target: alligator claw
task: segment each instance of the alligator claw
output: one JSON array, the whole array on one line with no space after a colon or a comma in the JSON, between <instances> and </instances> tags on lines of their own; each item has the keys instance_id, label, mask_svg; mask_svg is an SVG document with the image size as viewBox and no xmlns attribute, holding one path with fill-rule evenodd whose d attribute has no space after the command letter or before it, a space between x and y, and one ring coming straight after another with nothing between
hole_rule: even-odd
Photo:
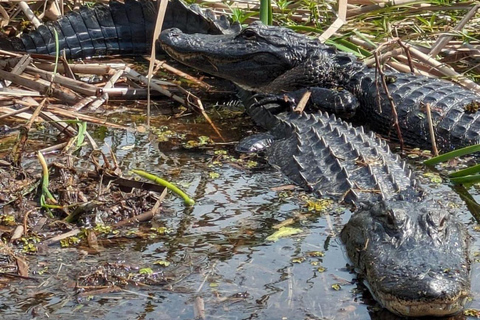
<instances>
[{"instance_id":1,"label":"alligator claw","mask_svg":"<svg viewBox=\"0 0 480 320\"><path fill-rule=\"evenodd\" d=\"M274 114L277 114L281 112L288 111L294 111L296 104L295 99L286 94L282 95L270 94L256 94L250 98L256 102L251 104L250 108L264 107Z\"/></svg>"}]
</instances>

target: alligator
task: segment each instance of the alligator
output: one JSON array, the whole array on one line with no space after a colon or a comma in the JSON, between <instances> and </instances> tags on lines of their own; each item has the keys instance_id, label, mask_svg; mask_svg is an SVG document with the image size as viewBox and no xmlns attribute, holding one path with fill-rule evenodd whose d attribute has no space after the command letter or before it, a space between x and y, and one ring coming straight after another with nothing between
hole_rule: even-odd
<instances>
[{"instance_id":1,"label":"alligator","mask_svg":"<svg viewBox=\"0 0 480 320\"><path fill-rule=\"evenodd\" d=\"M388 145L373 134L366 134L361 127L356 128L333 115L329 116L320 110L315 113L297 113L286 110L277 97L268 95L253 96L247 91L241 91L247 112L256 123L269 131L258 139L254 137L240 145L239 149L261 148L268 145L265 151L269 163L278 168L297 185L322 197L330 197L353 205L357 210L341 231L341 236L350 259L374 297L383 307L396 314L409 317L426 316L447 316L461 311L468 297L470 285L469 235L464 224L435 197L424 193L404 161L390 151ZM255 24L234 35L223 36L203 35L186 35L175 29L164 31L160 38L164 50L177 60L190 66L233 81L247 90L271 92L264 88L276 82L264 78L289 79L282 70L290 66L290 61L301 57L285 54L289 59L271 59L273 50L279 47L278 42L284 42L281 51L294 41L290 38L266 36L262 32L275 31L279 28ZM337 55L338 61L329 65L337 71L331 71L332 75L348 77L343 73L338 72L338 65L343 61L343 66L350 65L351 80L357 72L368 72L348 55ZM244 51L256 51L252 54L226 55L227 47L239 49L238 42L245 43ZM342 95L345 91L328 90L329 93L345 100L351 99L354 95ZM293 37L306 38L284 29L280 30ZM303 74L305 70L303 65L300 69L288 69ZM249 81L234 81L247 76ZM320 45L324 50L335 52L328 47ZM271 70L268 76L264 73L266 69ZM318 45L317 41L311 40L312 45ZM323 54L319 59L329 57Z\"/></svg>"},{"instance_id":2,"label":"alligator","mask_svg":"<svg viewBox=\"0 0 480 320\"><path fill-rule=\"evenodd\" d=\"M56 21L47 23L28 33L23 33L18 37L0 38L0 46L2 50L55 55L56 50L55 31L57 32L59 50L65 53L65 57L74 59L115 54L144 54L151 49L157 14L156 2L152 0L125 0L124 3L112 1L108 4L97 3L92 7L83 6L62 16ZM237 24L230 25L228 18L222 15L217 18L211 10L202 10L195 4L188 6L184 5L180 0L169 0L164 20L163 27L168 28L176 27L187 33L198 33L221 34L240 30Z\"/></svg>"},{"instance_id":3,"label":"alligator","mask_svg":"<svg viewBox=\"0 0 480 320\"><path fill-rule=\"evenodd\" d=\"M163 48L174 58L189 66L213 75L230 80L242 88L271 95L264 99L263 103L276 102L283 105L288 109L308 90L312 93L307 107L311 110L321 110L336 114L343 118L348 118L357 124L366 125L374 131L392 139L399 139L393 125L392 107L375 68L368 68L353 55L341 52L332 47L286 28L253 23L239 32L225 35L187 35L176 29L165 31L160 36ZM471 91L449 81L406 73L385 72L385 80L396 109L402 140L413 147L431 148L431 141L425 106L430 105L437 147L443 151L480 142L480 96Z\"/></svg>"},{"instance_id":4,"label":"alligator","mask_svg":"<svg viewBox=\"0 0 480 320\"><path fill-rule=\"evenodd\" d=\"M265 152L269 163L278 168L297 185L322 197L328 197L354 205L357 209L341 231L341 238L346 247L347 254L358 272L364 279L372 295L383 307L396 314L409 317L428 316L447 316L461 311L468 297L470 285L469 235L464 224L434 196L425 193L404 161L391 152L387 144L372 133L366 134L362 127L355 127L331 115L321 112L315 114L288 112L275 114L279 104L246 103L246 110L255 122L269 131L259 136L260 142L266 139L270 142ZM241 149L249 149L249 145L259 146L253 135L239 145Z\"/></svg>"}]
</instances>

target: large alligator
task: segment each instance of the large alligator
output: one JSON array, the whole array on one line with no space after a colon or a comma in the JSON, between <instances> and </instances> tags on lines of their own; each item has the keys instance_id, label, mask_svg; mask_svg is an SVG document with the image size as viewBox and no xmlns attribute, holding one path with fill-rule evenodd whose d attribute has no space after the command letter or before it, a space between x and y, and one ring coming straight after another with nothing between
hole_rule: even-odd
<instances>
[{"instance_id":1,"label":"large alligator","mask_svg":"<svg viewBox=\"0 0 480 320\"><path fill-rule=\"evenodd\" d=\"M157 14L157 3L152 0L125 0L124 3L112 0L108 5L100 3L96 4L92 7L83 6L78 10L72 11L61 17L56 21L47 23L32 32L20 34L20 37L0 38L0 49L4 50L54 55L56 51L55 30L58 35L58 44L60 52L65 52L66 58L82 58L115 54L144 54L149 51L151 47ZM226 16L216 17L210 10L202 10L196 5L186 6L179 0L169 0L163 24L164 28L176 27L187 33L202 33L217 34L238 31L239 25L231 25Z\"/></svg>"},{"instance_id":2,"label":"large alligator","mask_svg":"<svg viewBox=\"0 0 480 320\"><path fill-rule=\"evenodd\" d=\"M365 279L372 294L381 305L392 312L406 317L429 316L446 316L459 312L467 300L470 286L470 264L468 248L469 236L465 226L436 198L424 193L405 162L390 151L387 144L372 133L366 134L361 127L355 128L332 115L320 112L316 114L281 113L276 115L270 111L278 108L277 104L246 104L246 110L257 124L267 129L273 143L265 150L270 164L278 167L294 182L307 190L355 205L358 209L341 231L341 238L345 245L350 259L361 276Z\"/></svg>"},{"instance_id":3,"label":"large alligator","mask_svg":"<svg viewBox=\"0 0 480 320\"><path fill-rule=\"evenodd\" d=\"M309 104L310 109L332 112L344 117L353 117L354 122L368 125L371 129L388 137L396 138L396 132L393 126L392 107L375 69L368 68L352 55L340 52L332 47L286 28L271 26L265 26L259 23L253 23L238 33L225 35L187 35L176 29L169 30L161 35L161 42L171 56L189 66L232 81L241 87L258 92L277 95L267 98L266 102L275 101L286 105L284 93L290 96L290 101L300 98L307 89L312 92ZM410 74L389 72L386 76L386 81L397 111L399 124L404 142L414 146L430 148L431 140L424 105L429 104L431 108L436 140L439 149L444 150L480 142L480 96L471 91L449 81Z\"/></svg>"},{"instance_id":4,"label":"large alligator","mask_svg":"<svg viewBox=\"0 0 480 320\"><path fill-rule=\"evenodd\" d=\"M391 152L385 142L332 116L328 116L320 111L315 114L298 114L294 112L284 112L277 98L272 104L267 97L253 103L246 99L246 110L257 124L269 130L266 139L272 143L266 152L268 160L299 186L323 196L331 197L354 205L359 208L342 230L341 237L346 246L349 257L359 272L365 279L372 294L380 304L392 312L404 316L447 316L461 311L468 297L470 285L470 263L468 251L469 236L464 225L442 205L440 199L424 194L404 162ZM272 51L288 51L289 43L296 42L291 37L305 38L287 30L255 24L235 35L223 36L201 35L186 35L175 29L164 31L161 36L162 48L180 62L227 79L250 78L236 83L248 89L269 92L265 88L280 79L287 80L284 86L288 87L289 72L306 73L305 67L294 69L290 63L301 55L284 55L284 59L272 59ZM338 54L335 63L326 63L326 69L338 78L352 79L357 72L368 72L348 55ZM317 67L335 56L333 50L320 44L331 55L320 54ZM350 100L353 95L342 95L345 91L328 90L327 94ZM256 53L250 54L226 55L233 48ZM338 70L339 65L348 66L352 74L348 76ZM278 30L290 36L286 38L272 36ZM266 69L271 70L270 75L265 74ZM313 39L311 45L319 45ZM298 52L307 52L305 47ZM265 78L275 78L273 82ZM309 74L317 72L310 69Z\"/></svg>"}]
</instances>

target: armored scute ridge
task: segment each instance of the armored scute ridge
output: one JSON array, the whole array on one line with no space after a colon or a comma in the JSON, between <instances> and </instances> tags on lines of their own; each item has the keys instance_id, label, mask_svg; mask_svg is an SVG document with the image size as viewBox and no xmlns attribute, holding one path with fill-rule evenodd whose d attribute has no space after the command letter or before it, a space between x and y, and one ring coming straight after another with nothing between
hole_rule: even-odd
<instances>
[{"instance_id":1,"label":"armored scute ridge","mask_svg":"<svg viewBox=\"0 0 480 320\"><path fill-rule=\"evenodd\" d=\"M407 165L398 156L391 153L385 142L332 116L320 112L316 115L288 113L273 115L269 110L270 105L247 107L248 112L257 123L269 129L269 134L275 139L267 151L268 162L278 167L295 183L322 196L326 196L357 205L358 209L342 230L341 236L351 260L358 271L365 279L372 294L379 303L390 311L403 316L445 316L461 311L468 297L470 286L470 263L468 251L469 236L464 225L442 205L440 199L435 199L423 194Z\"/></svg>"},{"instance_id":2,"label":"armored scute ridge","mask_svg":"<svg viewBox=\"0 0 480 320\"><path fill-rule=\"evenodd\" d=\"M393 198L402 192L412 198L420 194L415 188L416 182L409 167L396 155L391 153L387 144L372 134L365 134L362 128L355 128L332 115L332 117L320 112L314 115L292 113L284 114L282 118L270 114L264 106L257 106L248 110L254 120L258 123L276 123L269 131L276 139L268 152L269 161L280 168L295 183L322 196L333 197L354 204Z\"/></svg>"},{"instance_id":3,"label":"armored scute ridge","mask_svg":"<svg viewBox=\"0 0 480 320\"><path fill-rule=\"evenodd\" d=\"M151 49L157 13L157 3L152 0L125 0L125 3L110 1L109 5L98 3L91 8L83 6L78 10L72 11L61 17L57 21L41 25L37 30L23 34L17 38L0 38L0 49L14 51L55 55L56 49L54 31L58 34L58 42L60 51L64 51L68 58L82 58L112 54L145 54ZM178 0L170 0L166 11L163 28L177 27L188 33L203 33L218 34L232 32L236 27L231 27L228 19L224 16L217 17L209 10L202 11L197 5L187 6Z\"/></svg>"}]
</instances>

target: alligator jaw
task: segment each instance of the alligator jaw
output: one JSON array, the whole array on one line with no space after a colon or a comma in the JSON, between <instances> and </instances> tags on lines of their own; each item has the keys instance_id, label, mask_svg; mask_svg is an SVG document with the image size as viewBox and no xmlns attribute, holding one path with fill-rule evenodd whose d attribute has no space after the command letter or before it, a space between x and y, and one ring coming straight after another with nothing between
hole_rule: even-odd
<instances>
[{"instance_id":1,"label":"alligator jaw","mask_svg":"<svg viewBox=\"0 0 480 320\"><path fill-rule=\"evenodd\" d=\"M386 296L382 299L376 299L383 307L400 316L415 317L419 317L427 315L435 317L444 317L456 314L462 311L469 298L469 293L463 290L459 295L444 302L438 302L430 303L423 301L406 301L398 300L398 298L393 296Z\"/></svg>"}]
</instances>

